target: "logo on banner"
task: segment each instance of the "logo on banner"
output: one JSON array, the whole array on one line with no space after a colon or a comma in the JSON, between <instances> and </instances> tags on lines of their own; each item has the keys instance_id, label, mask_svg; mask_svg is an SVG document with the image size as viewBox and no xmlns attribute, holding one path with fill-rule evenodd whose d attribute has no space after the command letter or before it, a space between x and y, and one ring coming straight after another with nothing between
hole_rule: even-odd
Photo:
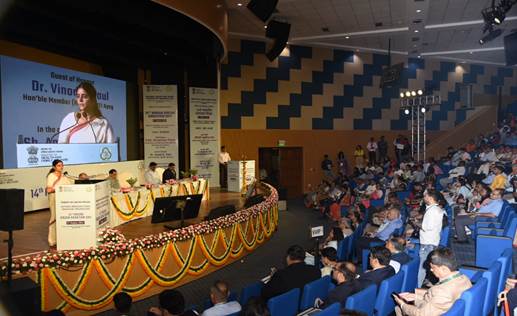
<instances>
[{"instance_id":1,"label":"logo on banner","mask_svg":"<svg viewBox=\"0 0 517 316\"><path fill-rule=\"evenodd\" d=\"M39 160L37 156L38 152L39 149L35 146L31 146L25 149L27 150L29 156L27 160L29 164L37 164Z\"/></svg>"},{"instance_id":2,"label":"logo on banner","mask_svg":"<svg viewBox=\"0 0 517 316\"><path fill-rule=\"evenodd\" d=\"M101 160L106 161L106 160L110 160L112 156L112 154L109 148L105 147L103 147L101 151L100 156Z\"/></svg>"}]
</instances>

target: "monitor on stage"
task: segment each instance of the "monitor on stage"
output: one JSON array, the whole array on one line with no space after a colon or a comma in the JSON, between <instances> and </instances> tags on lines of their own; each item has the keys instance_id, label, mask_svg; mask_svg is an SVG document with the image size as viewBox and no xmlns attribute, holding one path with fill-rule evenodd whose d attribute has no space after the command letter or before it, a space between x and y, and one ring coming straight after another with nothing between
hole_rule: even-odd
<instances>
[{"instance_id":1,"label":"monitor on stage","mask_svg":"<svg viewBox=\"0 0 517 316\"><path fill-rule=\"evenodd\" d=\"M156 198L154 203L154 207L151 222L154 223L159 223L171 221L180 220L183 211L183 219L190 219L195 218L198 216L203 194L195 194L197 195L192 195L168 197Z\"/></svg>"},{"instance_id":2,"label":"monitor on stage","mask_svg":"<svg viewBox=\"0 0 517 316\"><path fill-rule=\"evenodd\" d=\"M126 152L126 124L126 82L106 77L0 55L0 69L2 124L3 168L17 168L50 166L54 159L62 159L65 165L89 163L127 161Z\"/></svg>"}]
</instances>

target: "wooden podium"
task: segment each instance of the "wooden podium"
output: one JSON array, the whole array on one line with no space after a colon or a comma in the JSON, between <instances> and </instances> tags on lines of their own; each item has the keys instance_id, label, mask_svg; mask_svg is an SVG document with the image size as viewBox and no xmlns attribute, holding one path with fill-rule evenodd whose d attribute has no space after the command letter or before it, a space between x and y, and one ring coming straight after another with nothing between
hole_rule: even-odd
<instances>
[{"instance_id":1,"label":"wooden podium","mask_svg":"<svg viewBox=\"0 0 517 316\"><path fill-rule=\"evenodd\" d=\"M243 188L244 188L254 180L255 176L255 160L249 160L233 161L233 160L228 162L228 171L227 175L228 183L228 192L242 192Z\"/></svg>"},{"instance_id":2,"label":"wooden podium","mask_svg":"<svg viewBox=\"0 0 517 316\"><path fill-rule=\"evenodd\" d=\"M56 228L57 250L69 250L84 249L97 246L98 230L109 225L110 213L110 205L109 203L110 193L108 181L104 181L93 184L83 184L61 185L56 187Z\"/></svg>"}]
</instances>

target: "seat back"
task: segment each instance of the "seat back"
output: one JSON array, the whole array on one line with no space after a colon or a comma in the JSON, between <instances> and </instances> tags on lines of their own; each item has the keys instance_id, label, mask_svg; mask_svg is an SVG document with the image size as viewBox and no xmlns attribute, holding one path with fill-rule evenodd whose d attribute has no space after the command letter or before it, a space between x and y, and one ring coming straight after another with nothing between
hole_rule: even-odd
<instances>
[{"instance_id":1,"label":"seat back","mask_svg":"<svg viewBox=\"0 0 517 316\"><path fill-rule=\"evenodd\" d=\"M513 239L515 235L515 232L517 228L517 215L512 215L510 220L508 224L504 227L504 230L503 235L506 237Z\"/></svg>"},{"instance_id":2,"label":"seat back","mask_svg":"<svg viewBox=\"0 0 517 316\"><path fill-rule=\"evenodd\" d=\"M512 248L508 248L503 251L501 255L497 260L497 261L501 263L501 269L498 282L497 293L499 293L504 289L505 285L506 279L510 274L512 270L513 265L512 264L513 249Z\"/></svg>"},{"instance_id":3,"label":"seat back","mask_svg":"<svg viewBox=\"0 0 517 316\"><path fill-rule=\"evenodd\" d=\"M469 289L464 292L461 297L465 302L465 311L464 315L473 316L483 316L484 295L486 291L487 287L487 281L483 276Z\"/></svg>"},{"instance_id":4,"label":"seat back","mask_svg":"<svg viewBox=\"0 0 517 316\"><path fill-rule=\"evenodd\" d=\"M344 261L348 259L349 257L351 247L352 235L346 237L342 240L338 241L337 254L338 260L340 261Z\"/></svg>"},{"instance_id":5,"label":"seat back","mask_svg":"<svg viewBox=\"0 0 517 316\"><path fill-rule=\"evenodd\" d=\"M402 285L402 292L414 292L414 291L417 286L418 277L418 273L420 258L416 255L412 260L405 264L401 266L401 271L405 272L404 273L404 277Z\"/></svg>"},{"instance_id":6,"label":"seat back","mask_svg":"<svg viewBox=\"0 0 517 316\"><path fill-rule=\"evenodd\" d=\"M374 312L374 306L371 302L376 298L377 292L377 287L374 283L364 289L348 297L346 301L345 308L348 309L363 312L369 316L373 316Z\"/></svg>"},{"instance_id":7,"label":"seat back","mask_svg":"<svg viewBox=\"0 0 517 316\"><path fill-rule=\"evenodd\" d=\"M320 312L315 315L322 316L334 316L339 315L341 306L340 303L334 303Z\"/></svg>"},{"instance_id":8,"label":"seat back","mask_svg":"<svg viewBox=\"0 0 517 316\"><path fill-rule=\"evenodd\" d=\"M403 203L404 203L405 199L409 197L410 193L410 191L400 191L396 192L396 194L399 200Z\"/></svg>"},{"instance_id":9,"label":"seat back","mask_svg":"<svg viewBox=\"0 0 517 316\"><path fill-rule=\"evenodd\" d=\"M461 299L458 299L446 313L442 314L442 316L464 316L465 308L465 301Z\"/></svg>"},{"instance_id":10,"label":"seat back","mask_svg":"<svg viewBox=\"0 0 517 316\"><path fill-rule=\"evenodd\" d=\"M483 310L483 315L488 315L494 308L497 298L498 293L497 290L499 278L501 271L501 264L499 261L495 261L489 268L489 269L483 272L482 277L487 279L487 289L485 295L484 305Z\"/></svg>"},{"instance_id":11,"label":"seat back","mask_svg":"<svg viewBox=\"0 0 517 316\"><path fill-rule=\"evenodd\" d=\"M329 286L331 282L330 276L325 276L321 278L306 284L303 289L302 296L300 302L299 310L302 311L314 306L314 301L315 303L316 298L321 298L319 299L324 300L328 297Z\"/></svg>"},{"instance_id":12,"label":"seat back","mask_svg":"<svg viewBox=\"0 0 517 316\"><path fill-rule=\"evenodd\" d=\"M447 247L449 243L450 226L446 226L442 228L440 235L440 241L439 245L443 247Z\"/></svg>"},{"instance_id":13,"label":"seat back","mask_svg":"<svg viewBox=\"0 0 517 316\"><path fill-rule=\"evenodd\" d=\"M383 198L372 200L370 200L370 206L373 207L377 208L385 206L384 205L384 196Z\"/></svg>"},{"instance_id":14,"label":"seat back","mask_svg":"<svg viewBox=\"0 0 517 316\"><path fill-rule=\"evenodd\" d=\"M239 300L239 301L242 307L243 306L247 303L250 298L255 297L260 297L262 288L264 284L260 281L257 281L242 288Z\"/></svg>"},{"instance_id":15,"label":"seat back","mask_svg":"<svg viewBox=\"0 0 517 316\"><path fill-rule=\"evenodd\" d=\"M391 293L395 292L397 293L401 292L404 275L404 271L399 271L398 273L391 277L383 281L380 286L375 303L375 310L377 316L386 316L391 314L394 310L395 306L393 298L391 297Z\"/></svg>"},{"instance_id":16,"label":"seat back","mask_svg":"<svg viewBox=\"0 0 517 316\"><path fill-rule=\"evenodd\" d=\"M295 288L283 294L274 297L268 300L267 306L270 312L271 316L293 316L297 314L298 310L298 305L300 294L300 288Z\"/></svg>"}]
</instances>

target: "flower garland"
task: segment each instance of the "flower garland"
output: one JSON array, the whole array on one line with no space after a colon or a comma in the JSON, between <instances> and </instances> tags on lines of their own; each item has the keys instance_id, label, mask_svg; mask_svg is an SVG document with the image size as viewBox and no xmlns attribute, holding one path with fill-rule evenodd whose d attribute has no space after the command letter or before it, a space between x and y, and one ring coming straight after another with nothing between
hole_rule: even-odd
<instances>
[{"instance_id":1,"label":"flower garland","mask_svg":"<svg viewBox=\"0 0 517 316\"><path fill-rule=\"evenodd\" d=\"M35 272L44 268L79 268L92 260L100 259L105 260L110 260L114 258L127 256L138 250L148 250L161 247L170 242L190 240L200 235L213 233L220 229L229 228L238 223L242 223L252 218L261 217L253 229L258 232L258 225L263 225L262 214L267 212L278 202L278 192L272 187L264 183L267 199L261 203L235 213L178 229L128 240L118 231L114 229L104 229L99 232L99 246L83 250L51 252L47 251L31 256L13 259L12 267L13 273L24 273ZM264 235L249 243L243 234L237 234L241 237L245 249L253 249L255 242L262 242ZM7 261L1 261L0 266L0 277L5 277L7 273ZM273 232L264 230L262 234L268 236Z\"/></svg>"}]
</instances>

